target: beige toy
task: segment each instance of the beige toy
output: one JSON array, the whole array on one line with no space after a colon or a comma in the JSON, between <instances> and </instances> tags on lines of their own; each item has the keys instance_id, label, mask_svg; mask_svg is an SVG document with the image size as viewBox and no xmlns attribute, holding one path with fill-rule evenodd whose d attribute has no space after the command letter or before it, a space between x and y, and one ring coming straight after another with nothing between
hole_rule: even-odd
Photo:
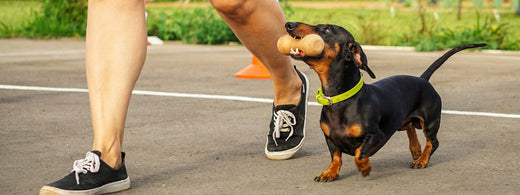
<instances>
[{"instance_id":1,"label":"beige toy","mask_svg":"<svg viewBox=\"0 0 520 195\"><path fill-rule=\"evenodd\" d=\"M324 42L322 38L318 35L314 34L310 34L300 39L296 39L289 35L285 35L279 38L277 45L279 52L286 55L300 55L301 57L308 56L316 56L322 53L324 46Z\"/></svg>"}]
</instances>

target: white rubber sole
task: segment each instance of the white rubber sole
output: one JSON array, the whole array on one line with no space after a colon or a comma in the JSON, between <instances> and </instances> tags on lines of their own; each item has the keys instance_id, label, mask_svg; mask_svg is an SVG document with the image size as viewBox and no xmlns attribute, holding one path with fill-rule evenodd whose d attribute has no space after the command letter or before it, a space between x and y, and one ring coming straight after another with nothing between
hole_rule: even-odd
<instances>
[{"instance_id":1,"label":"white rubber sole","mask_svg":"<svg viewBox=\"0 0 520 195\"><path fill-rule=\"evenodd\" d=\"M268 159L273 160L286 160L291 158L292 157L302 148L304 139L302 139L299 145L298 145L294 148L288 150L275 152L270 152L267 150L267 146L266 146L265 150L265 154ZM269 139L268 137L267 139ZM265 144L267 145L267 143Z\"/></svg>"},{"instance_id":2,"label":"white rubber sole","mask_svg":"<svg viewBox=\"0 0 520 195\"><path fill-rule=\"evenodd\" d=\"M86 190L73 191L60 189L53 187L49 186L45 186L41 189L39 194L42 195L60 195L64 194L83 195L88 195L103 194L116 192L126 190L130 188L130 184L131 184L129 176L125 179L120 181L109 183L94 189Z\"/></svg>"}]
</instances>

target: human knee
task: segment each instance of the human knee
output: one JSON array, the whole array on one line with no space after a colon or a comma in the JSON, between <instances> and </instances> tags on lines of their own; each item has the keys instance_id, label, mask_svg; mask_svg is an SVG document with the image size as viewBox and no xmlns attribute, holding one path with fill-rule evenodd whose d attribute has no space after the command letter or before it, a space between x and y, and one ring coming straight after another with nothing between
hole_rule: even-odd
<instances>
[{"instance_id":1,"label":"human knee","mask_svg":"<svg viewBox=\"0 0 520 195\"><path fill-rule=\"evenodd\" d=\"M209 0L210 2L217 11L227 16L242 16L242 15L250 12L247 9L247 7L252 7L250 6L245 6L248 1L246 0Z\"/></svg>"}]
</instances>

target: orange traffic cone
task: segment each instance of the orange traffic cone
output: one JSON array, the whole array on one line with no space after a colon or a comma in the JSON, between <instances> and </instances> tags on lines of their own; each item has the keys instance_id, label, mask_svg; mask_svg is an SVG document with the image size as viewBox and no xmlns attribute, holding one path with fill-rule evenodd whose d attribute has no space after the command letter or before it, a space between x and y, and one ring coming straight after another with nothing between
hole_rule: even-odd
<instances>
[{"instance_id":1,"label":"orange traffic cone","mask_svg":"<svg viewBox=\"0 0 520 195\"><path fill-rule=\"evenodd\" d=\"M252 60L252 64L251 64L238 72L234 75L238 78L247 79L271 79L269 72L261 62L254 56L253 56Z\"/></svg>"}]
</instances>

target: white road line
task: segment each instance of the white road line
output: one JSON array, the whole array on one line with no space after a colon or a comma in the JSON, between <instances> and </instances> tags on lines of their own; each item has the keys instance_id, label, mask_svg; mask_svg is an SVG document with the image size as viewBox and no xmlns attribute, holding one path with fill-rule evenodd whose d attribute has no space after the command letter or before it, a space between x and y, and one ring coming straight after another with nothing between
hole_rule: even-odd
<instances>
[{"instance_id":1,"label":"white road line","mask_svg":"<svg viewBox=\"0 0 520 195\"><path fill-rule=\"evenodd\" d=\"M240 101L253 102L268 103L272 103L273 101L272 99L262 98L257 98L241 96L232 96L220 95L198 94L181 93L167 92L145 91L138 90L134 90L132 94L143 95L157 96L178 97L196 98L209 99L229 100Z\"/></svg>"},{"instance_id":2,"label":"white road line","mask_svg":"<svg viewBox=\"0 0 520 195\"><path fill-rule=\"evenodd\" d=\"M241 101L252 102L267 103L271 103L274 101L272 99L264 98L259 98L240 96L215 95L205 94L178 93L170 92L147 91L139 90L134 90L132 94L139 95L159 96L168 97L181 97L192 98L213 99L224 100ZM15 90L47 91L62 92L75 92L88 93L88 89L74 88L64 88L48 87L28 86L6 85L0 85L0 89ZM520 114L505 114L501 113L479 112L464 111L448 110L442 110L443 114L461 115L476 116L495 117L502 118L520 118ZM314 106L322 106L316 102L309 102L309 105Z\"/></svg>"},{"instance_id":3,"label":"white road line","mask_svg":"<svg viewBox=\"0 0 520 195\"><path fill-rule=\"evenodd\" d=\"M82 93L88 92L88 89L72 88L64 88L46 87L27 86L8 85L0 85L0 89L20 90L24 90L41 91L46 91L65 92L84 92Z\"/></svg>"},{"instance_id":4,"label":"white road line","mask_svg":"<svg viewBox=\"0 0 520 195\"><path fill-rule=\"evenodd\" d=\"M447 114L460 115L479 116L495 117L504 118L520 118L520 115L516 114L507 114L499 113L481 112L462 111L450 110L442 110L442 113Z\"/></svg>"}]
</instances>

